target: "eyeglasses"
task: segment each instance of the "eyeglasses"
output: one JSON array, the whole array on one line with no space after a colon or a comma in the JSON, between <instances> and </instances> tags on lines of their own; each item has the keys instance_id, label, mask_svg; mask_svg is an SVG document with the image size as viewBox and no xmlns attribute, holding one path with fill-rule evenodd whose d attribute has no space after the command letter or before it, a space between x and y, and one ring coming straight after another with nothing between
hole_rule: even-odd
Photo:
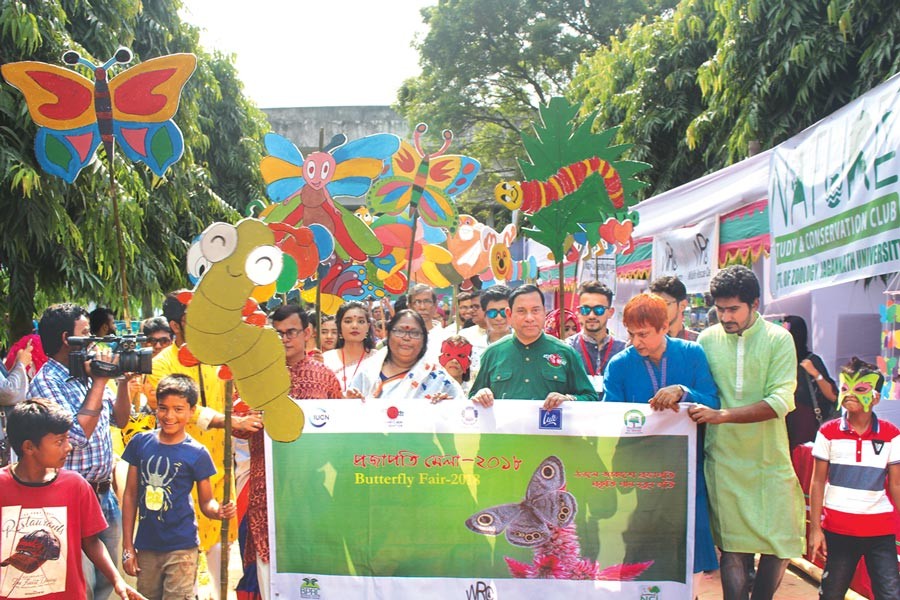
<instances>
[{"instance_id":1,"label":"eyeglasses","mask_svg":"<svg viewBox=\"0 0 900 600\"><path fill-rule=\"evenodd\" d=\"M397 337L403 337L414 340L418 340L422 338L424 334L421 330L402 329L394 328L390 330L391 334Z\"/></svg>"},{"instance_id":2,"label":"eyeglasses","mask_svg":"<svg viewBox=\"0 0 900 600\"><path fill-rule=\"evenodd\" d=\"M507 313L508 309L506 308L499 309L497 308L493 308L485 310L485 316L490 319L494 319L500 316L505 317Z\"/></svg>"},{"instance_id":3,"label":"eyeglasses","mask_svg":"<svg viewBox=\"0 0 900 600\"><path fill-rule=\"evenodd\" d=\"M429 306L434 304L434 301L430 298L426 298L422 299L414 299L409 303L415 306L419 305L424 306Z\"/></svg>"},{"instance_id":4,"label":"eyeglasses","mask_svg":"<svg viewBox=\"0 0 900 600\"><path fill-rule=\"evenodd\" d=\"M275 330L280 339L284 339L291 340L297 337L302 331L295 328L293 328L283 331Z\"/></svg>"},{"instance_id":5,"label":"eyeglasses","mask_svg":"<svg viewBox=\"0 0 900 600\"><path fill-rule=\"evenodd\" d=\"M148 337L146 341L149 345L156 346L165 346L169 345L173 340L169 337Z\"/></svg>"},{"instance_id":6,"label":"eyeglasses","mask_svg":"<svg viewBox=\"0 0 900 600\"><path fill-rule=\"evenodd\" d=\"M579 311L581 315L586 316L592 313L598 316L603 316L610 307L600 305L590 306L584 305L579 306Z\"/></svg>"}]
</instances>

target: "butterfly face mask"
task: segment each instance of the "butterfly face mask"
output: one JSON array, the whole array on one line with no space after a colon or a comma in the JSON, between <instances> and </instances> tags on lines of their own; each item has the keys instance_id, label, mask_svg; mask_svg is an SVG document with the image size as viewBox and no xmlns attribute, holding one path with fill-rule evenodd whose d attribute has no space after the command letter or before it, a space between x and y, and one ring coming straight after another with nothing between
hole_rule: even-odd
<instances>
[{"instance_id":1,"label":"butterfly face mask","mask_svg":"<svg viewBox=\"0 0 900 600\"><path fill-rule=\"evenodd\" d=\"M458 361L464 374L469 369L471 362L472 345L469 343L455 343L449 340L445 340L442 344L439 360L440 364L445 367L450 361L454 360Z\"/></svg>"},{"instance_id":2,"label":"butterfly face mask","mask_svg":"<svg viewBox=\"0 0 900 600\"><path fill-rule=\"evenodd\" d=\"M865 412L870 412L872 407L875 392L879 390L883 382L883 377L879 372L864 371L860 371L852 374L840 373L839 377L840 385L839 403L841 404L848 399L853 399L859 402L862 406Z\"/></svg>"}]
</instances>

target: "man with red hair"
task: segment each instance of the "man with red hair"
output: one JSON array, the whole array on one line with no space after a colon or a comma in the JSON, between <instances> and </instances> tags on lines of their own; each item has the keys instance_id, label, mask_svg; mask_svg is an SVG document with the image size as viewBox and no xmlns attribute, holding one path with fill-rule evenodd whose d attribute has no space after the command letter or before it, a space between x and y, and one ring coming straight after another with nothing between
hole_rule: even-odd
<instances>
[{"instance_id":1,"label":"man with red hair","mask_svg":"<svg viewBox=\"0 0 900 600\"><path fill-rule=\"evenodd\" d=\"M696 343L667 336L669 321L666 300L654 294L641 294L628 301L623 312L623 322L633 345L611 358L607 368L605 402L649 403L653 410L680 410L679 404L687 402L702 404L717 409L720 405L716 387L703 349ZM697 447L697 469L695 511L695 540L693 573L718 569L718 564L710 527L705 479L703 475L703 449L702 434L698 434ZM627 531L623 536L628 547L627 553L640 553L641 549L636 547L641 538L640 532L634 533L635 542L630 545ZM666 514L663 505L658 512L645 508L640 514ZM684 559L684 548L673 542L676 553ZM664 505L666 499L661 497L660 502Z\"/></svg>"}]
</instances>

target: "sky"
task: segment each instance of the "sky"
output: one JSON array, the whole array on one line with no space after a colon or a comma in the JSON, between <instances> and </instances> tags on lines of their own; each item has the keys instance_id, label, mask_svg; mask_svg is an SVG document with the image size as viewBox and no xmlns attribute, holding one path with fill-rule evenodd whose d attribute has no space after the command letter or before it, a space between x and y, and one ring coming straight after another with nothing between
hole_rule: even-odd
<instances>
[{"instance_id":1,"label":"sky","mask_svg":"<svg viewBox=\"0 0 900 600\"><path fill-rule=\"evenodd\" d=\"M436 4L437 0L183 0L181 15L184 20L201 28L201 44L208 51L215 49L236 55L236 65L246 93L260 108L368 105L388 105L396 102L396 92L404 80L419 73L417 51L410 45L417 36L422 37L426 30L419 11L422 7Z\"/></svg>"}]
</instances>

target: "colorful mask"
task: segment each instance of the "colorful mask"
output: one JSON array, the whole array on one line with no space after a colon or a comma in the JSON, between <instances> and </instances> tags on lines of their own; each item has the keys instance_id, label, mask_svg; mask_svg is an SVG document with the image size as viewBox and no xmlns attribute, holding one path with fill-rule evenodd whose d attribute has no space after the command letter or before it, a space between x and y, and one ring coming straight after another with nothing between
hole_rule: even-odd
<instances>
[{"instance_id":1,"label":"colorful mask","mask_svg":"<svg viewBox=\"0 0 900 600\"><path fill-rule=\"evenodd\" d=\"M862 370L856 373L850 374L840 373L839 377L840 385L839 403L841 404L848 398L856 399L862 406L865 412L870 412L871 410L875 392L880 390L883 381L883 377L880 373L867 370Z\"/></svg>"},{"instance_id":2,"label":"colorful mask","mask_svg":"<svg viewBox=\"0 0 900 600\"><path fill-rule=\"evenodd\" d=\"M440 364L445 367L451 360L458 360L464 374L469 369L471 361L472 345L467 342L462 343L449 340L445 340L442 344L439 359Z\"/></svg>"}]
</instances>

